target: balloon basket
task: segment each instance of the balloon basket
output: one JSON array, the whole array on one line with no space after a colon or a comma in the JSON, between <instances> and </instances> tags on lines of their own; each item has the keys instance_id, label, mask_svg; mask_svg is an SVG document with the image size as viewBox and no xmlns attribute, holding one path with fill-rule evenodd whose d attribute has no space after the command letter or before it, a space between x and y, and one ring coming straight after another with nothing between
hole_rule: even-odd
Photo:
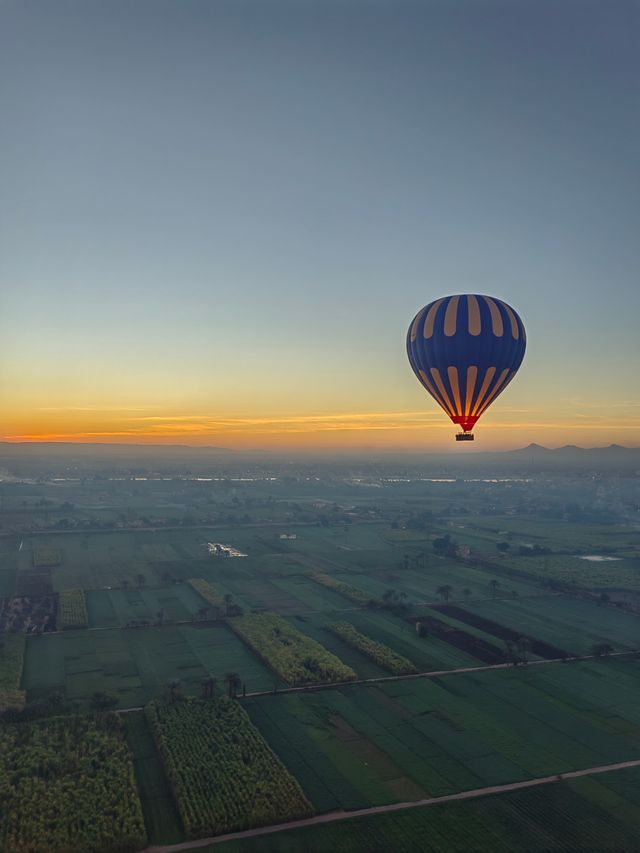
<instances>
[{"instance_id":1,"label":"balloon basket","mask_svg":"<svg viewBox=\"0 0 640 853\"><path fill-rule=\"evenodd\" d=\"M474 440L474 436L472 433L468 433L462 432L455 435L456 441L472 441Z\"/></svg>"}]
</instances>

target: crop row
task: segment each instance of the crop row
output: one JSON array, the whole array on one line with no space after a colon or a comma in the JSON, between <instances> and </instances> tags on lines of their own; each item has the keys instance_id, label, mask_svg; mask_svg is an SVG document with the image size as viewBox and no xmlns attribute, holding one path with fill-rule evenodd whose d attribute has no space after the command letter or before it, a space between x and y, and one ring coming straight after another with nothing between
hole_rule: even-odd
<instances>
[{"instance_id":1,"label":"crop row","mask_svg":"<svg viewBox=\"0 0 640 853\"><path fill-rule=\"evenodd\" d=\"M382 668L395 675L409 674L417 672L417 668L411 661L397 653L382 643L376 641L356 630L354 626L346 622L340 622L328 626L331 631L348 644L372 660Z\"/></svg>"},{"instance_id":2,"label":"crop row","mask_svg":"<svg viewBox=\"0 0 640 853\"><path fill-rule=\"evenodd\" d=\"M88 617L86 605L85 596L83 589L76 588L63 591L59 593L59 613L58 622L59 626L62 630L78 628L84 628L88 626Z\"/></svg>"},{"instance_id":3,"label":"crop row","mask_svg":"<svg viewBox=\"0 0 640 853\"><path fill-rule=\"evenodd\" d=\"M109 849L123 853L139 849L147 843L141 806L136 787L132 760L118 719L110 714L99 717L55 717L29 724L5 725L0 728L0 849L15 852L80 850L92 853Z\"/></svg>"},{"instance_id":4,"label":"crop row","mask_svg":"<svg viewBox=\"0 0 640 853\"><path fill-rule=\"evenodd\" d=\"M312 572L309 576L313 581L337 592L357 604L362 605L368 605L372 600L372 596L360 589L321 572Z\"/></svg>"},{"instance_id":5,"label":"crop row","mask_svg":"<svg viewBox=\"0 0 640 853\"><path fill-rule=\"evenodd\" d=\"M41 546L36 548L33 550L32 561L34 568L49 567L56 567L61 564L62 556L60 550L54 547Z\"/></svg>"},{"instance_id":6,"label":"crop row","mask_svg":"<svg viewBox=\"0 0 640 853\"><path fill-rule=\"evenodd\" d=\"M258 731L238 703L223 697L215 700L191 700L167 704L152 702L146 709L147 719L166 768L168 778L187 836L193 838L243 829L310 816L313 812L298 783L289 773Z\"/></svg>"},{"instance_id":7,"label":"crop row","mask_svg":"<svg viewBox=\"0 0 640 853\"><path fill-rule=\"evenodd\" d=\"M228 624L252 649L262 660L286 682L293 685L312 684L356 680L356 673L317 642L299 631L278 615L270 613L253 613L237 619L229 620Z\"/></svg>"},{"instance_id":8,"label":"crop row","mask_svg":"<svg viewBox=\"0 0 640 853\"><path fill-rule=\"evenodd\" d=\"M22 708L25 702L25 693L20 689L25 649L25 638L23 634L13 633L8 633L0 636L0 711L10 708Z\"/></svg>"},{"instance_id":9,"label":"crop row","mask_svg":"<svg viewBox=\"0 0 640 853\"><path fill-rule=\"evenodd\" d=\"M223 608L225 604L223 597L209 582L201 578L188 579L188 584L210 605L215 608Z\"/></svg>"}]
</instances>

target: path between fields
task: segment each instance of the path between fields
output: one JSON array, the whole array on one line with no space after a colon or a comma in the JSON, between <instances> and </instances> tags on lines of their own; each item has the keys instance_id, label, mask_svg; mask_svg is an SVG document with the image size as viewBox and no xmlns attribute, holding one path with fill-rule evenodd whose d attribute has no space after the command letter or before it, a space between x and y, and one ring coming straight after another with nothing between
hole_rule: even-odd
<instances>
[{"instance_id":1,"label":"path between fields","mask_svg":"<svg viewBox=\"0 0 640 853\"><path fill-rule=\"evenodd\" d=\"M446 802L471 799L533 787L600 773L611 772L632 767L640 766L640 758L607 765L602 765L581 770L569 771L559 774L522 781L470 790L443 796L427 798L419 800L365 808L349 811L335 811L300 820L232 833L169 845L161 845L149 847L142 853L167 853L200 848L208 845L221 843L225 841L236 840L334 822L342 820L435 805Z\"/></svg>"},{"instance_id":2,"label":"path between fields","mask_svg":"<svg viewBox=\"0 0 640 853\"><path fill-rule=\"evenodd\" d=\"M307 692L356 685L371 684L423 678L433 678L450 675L476 673L494 670L507 669L519 669L539 665L577 662L596 659L600 660L620 656L631 656L639 654L640 650L630 650L632 651L614 652L606 656L588 655L564 658L532 660L516 666L509 662L480 666L471 666L444 670L398 675L382 676L366 679L280 688L276 691L271 690L246 693L245 696L237 695L238 699L270 695L277 695L296 692Z\"/></svg>"},{"instance_id":3,"label":"path between fields","mask_svg":"<svg viewBox=\"0 0 640 853\"><path fill-rule=\"evenodd\" d=\"M238 693L236 700L264 696L275 696L298 692L309 692L353 686L426 678L432 678L460 674L479 673L493 670L510 669L520 669L538 665L579 662L590 660L600 660L605 661L609 658L623 656L635 656L640 654L640 650L613 652L606 656L587 655L577 657L535 660L516 666L510 663L504 663L482 666L475 666L394 676L382 676L374 678L316 684L293 687L284 687L276 690L248 692L244 695ZM116 709L114 713L121 714L143 711L145 706L136 706L127 708Z\"/></svg>"}]
</instances>

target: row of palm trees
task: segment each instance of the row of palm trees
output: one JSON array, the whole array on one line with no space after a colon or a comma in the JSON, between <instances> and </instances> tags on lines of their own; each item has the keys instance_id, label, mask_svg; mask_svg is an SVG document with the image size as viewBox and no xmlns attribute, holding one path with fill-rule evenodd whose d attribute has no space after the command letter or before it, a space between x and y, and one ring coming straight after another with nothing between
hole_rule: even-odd
<instances>
[{"instance_id":1,"label":"row of palm trees","mask_svg":"<svg viewBox=\"0 0 640 853\"><path fill-rule=\"evenodd\" d=\"M436 590L436 594L446 603L453 594L453 587L449 584L440 585ZM491 590L492 598L495 598L501 585L497 579L491 579L487 584L490 590ZM463 588L462 594L466 601L472 596L472 591L468 588ZM510 594L514 597L518 594L513 589Z\"/></svg>"},{"instance_id":2,"label":"row of palm trees","mask_svg":"<svg viewBox=\"0 0 640 853\"><path fill-rule=\"evenodd\" d=\"M241 688L243 696L246 695L246 686L242 681L241 677L237 672L229 671L223 676L223 681L227 689L227 694L231 699L236 698ZM201 698L213 698L218 684L218 679L212 676L208 676L201 684ZM180 688L181 683L179 679L172 679L167 683L168 695L169 700L172 704L182 698L182 694Z\"/></svg>"},{"instance_id":3,"label":"row of palm trees","mask_svg":"<svg viewBox=\"0 0 640 853\"><path fill-rule=\"evenodd\" d=\"M97 691L91 696L90 707L97 712L103 712L114 709L118 703L118 698L102 691ZM222 677L227 689L227 693L230 698L236 698L242 688L242 696L246 695L246 686L242 681L241 676L236 672L229 671ZM207 699L214 698L219 679L209 676L201 682L201 698ZM183 698L180 679L172 679L167 682L168 699L173 704Z\"/></svg>"}]
</instances>

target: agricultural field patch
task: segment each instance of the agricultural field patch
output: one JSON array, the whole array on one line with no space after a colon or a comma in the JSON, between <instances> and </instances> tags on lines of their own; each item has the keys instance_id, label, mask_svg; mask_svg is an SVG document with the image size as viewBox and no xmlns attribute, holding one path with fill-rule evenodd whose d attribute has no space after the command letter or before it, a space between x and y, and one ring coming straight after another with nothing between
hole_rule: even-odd
<instances>
[{"instance_id":1,"label":"agricultural field patch","mask_svg":"<svg viewBox=\"0 0 640 853\"><path fill-rule=\"evenodd\" d=\"M15 591L16 583L17 568L9 566L3 563L0 567L0 598L7 597L7 598L12 597Z\"/></svg>"},{"instance_id":2,"label":"agricultural field patch","mask_svg":"<svg viewBox=\"0 0 640 853\"><path fill-rule=\"evenodd\" d=\"M89 590L86 595L89 623L92 628L102 628L128 625L132 623L148 622L148 624L191 621L198 615L198 611L203 605L203 601L186 582L165 587L156 587L138 586L106 590Z\"/></svg>"},{"instance_id":3,"label":"agricultural field patch","mask_svg":"<svg viewBox=\"0 0 640 853\"><path fill-rule=\"evenodd\" d=\"M150 729L167 770L167 775L188 839L306 817L314 812L297 782L273 752L238 703L223 697L219 699L179 702L173 704L151 703L145 708Z\"/></svg>"},{"instance_id":4,"label":"agricultural field patch","mask_svg":"<svg viewBox=\"0 0 640 853\"><path fill-rule=\"evenodd\" d=\"M288 684L295 685L354 680L356 673L323 647L320 643L305 635L280 616L270 613L257 613L228 620L228 624L271 669Z\"/></svg>"},{"instance_id":5,"label":"agricultural field patch","mask_svg":"<svg viewBox=\"0 0 640 853\"><path fill-rule=\"evenodd\" d=\"M366 606L371 602L372 596L361 589L335 577L321 572L312 572L309 576L314 582L334 591L358 606Z\"/></svg>"},{"instance_id":6,"label":"agricultural field patch","mask_svg":"<svg viewBox=\"0 0 640 853\"><path fill-rule=\"evenodd\" d=\"M236 579L225 581L225 586L245 609L266 610L277 612L283 614L305 612L310 608L297 596L298 590L295 577L289 578L272 575L268 577L258 574L249 581Z\"/></svg>"},{"instance_id":7,"label":"agricultural field patch","mask_svg":"<svg viewBox=\"0 0 640 853\"><path fill-rule=\"evenodd\" d=\"M37 849L98 851L106 849L117 849L124 852L138 850L147 843L140 801L135 785L132 759L118 718L111 714L98 717L58 717L27 724L5 725L0 728L0 776L5 780L0 806L0 848L9 851L24 851Z\"/></svg>"},{"instance_id":8,"label":"agricultural field patch","mask_svg":"<svg viewBox=\"0 0 640 853\"><path fill-rule=\"evenodd\" d=\"M526 633L522 623L516 623L516 627L511 628L480 615L475 611L451 604L442 604L432 606L431 610L453 618L456 622L467 625L480 630L485 634L492 635L498 640L508 644L518 643L525 637L529 648L533 654L541 658L552 660L571 656L573 652L557 646Z\"/></svg>"},{"instance_id":9,"label":"agricultural field patch","mask_svg":"<svg viewBox=\"0 0 640 853\"><path fill-rule=\"evenodd\" d=\"M613 607L600 606L594 601L566 596L545 596L535 598L512 601L499 600L478 602L468 602L463 605L466 610L512 629L568 649L577 654L589 654L593 645L599 643L609 643L618 651L632 650L640 648L640 620L638 616Z\"/></svg>"},{"instance_id":10,"label":"agricultural field patch","mask_svg":"<svg viewBox=\"0 0 640 853\"><path fill-rule=\"evenodd\" d=\"M88 626L88 617L84 592L82 589L64 590L58 594L58 625L61 630L83 628Z\"/></svg>"},{"instance_id":11,"label":"agricultural field patch","mask_svg":"<svg viewBox=\"0 0 640 853\"><path fill-rule=\"evenodd\" d=\"M330 721L337 716L389 757L409 780L435 796L621 761L640 756L640 711L637 701L640 673L634 662L609 661L580 663L386 682L373 686L358 685L306 694L286 694L248 698L245 707L294 774L317 809L350 808L398 800L389 789L382 798L379 778L371 765L340 748L340 733Z\"/></svg>"},{"instance_id":12,"label":"agricultural field patch","mask_svg":"<svg viewBox=\"0 0 640 853\"><path fill-rule=\"evenodd\" d=\"M354 670L359 679L366 678L382 677L388 674L386 670L339 637L329 629L330 623L346 617L344 611L337 612L315 613L288 617L293 625L315 640L349 667Z\"/></svg>"},{"instance_id":13,"label":"agricultural field patch","mask_svg":"<svg viewBox=\"0 0 640 853\"><path fill-rule=\"evenodd\" d=\"M509 553L500 557L499 564L503 571L512 569L529 575L541 585L559 584L580 589L611 591L629 591L640 592L640 560L639 556L626 555L622 555L611 561L592 561L581 559L579 555L571 554L528 555L524 556ZM605 556L604 548L594 552L593 556ZM495 564L496 559L492 557Z\"/></svg>"},{"instance_id":14,"label":"agricultural field patch","mask_svg":"<svg viewBox=\"0 0 640 853\"><path fill-rule=\"evenodd\" d=\"M308 612L334 610L350 606L349 602L337 589L328 587L317 583L313 580L303 575L300 575L285 579L274 579L273 583L280 589L294 596L299 603L296 612Z\"/></svg>"},{"instance_id":15,"label":"agricultural field patch","mask_svg":"<svg viewBox=\"0 0 640 853\"><path fill-rule=\"evenodd\" d=\"M0 636L0 711L9 708L21 708L24 704L27 695L21 689L21 683L24 660L25 644L25 637L21 634L14 633Z\"/></svg>"},{"instance_id":16,"label":"agricultural field patch","mask_svg":"<svg viewBox=\"0 0 640 853\"><path fill-rule=\"evenodd\" d=\"M207 581L201 578L190 578L188 581L189 586L201 597L209 608L213 608L218 611L223 611L225 606L225 600L223 594L217 591L213 585Z\"/></svg>"},{"instance_id":17,"label":"agricultural field patch","mask_svg":"<svg viewBox=\"0 0 640 853\"><path fill-rule=\"evenodd\" d=\"M452 644L432 631L426 636L418 636L414 621L408 621L385 611L368 611L353 611L349 613L349 621L360 631L375 640L382 643L413 662L420 672L482 665L482 661L473 654L474 642L470 640L467 649ZM421 614L415 621L424 621Z\"/></svg>"},{"instance_id":18,"label":"agricultural field patch","mask_svg":"<svg viewBox=\"0 0 640 853\"><path fill-rule=\"evenodd\" d=\"M51 568L59 566L62 561L62 553L60 549L52 546L41 545L33 548L32 557L32 563L34 568Z\"/></svg>"},{"instance_id":19,"label":"agricultural field patch","mask_svg":"<svg viewBox=\"0 0 640 853\"><path fill-rule=\"evenodd\" d=\"M506 539L514 545L533 540L541 544L556 548L574 549L593 548L597 550L602 549L606 552L628 549L633 541L633 535L628 527L614 524L598 524L590 522L582 524L573 523L562 519L503 516L497 516L484 523L475 519L473 526L487 535L502 539Z\"/></svg>"},{"instance_id":20,"label":"agricultural field patch","mask_svg":"<svg viewBox=\"0 0 640 853\"><path fill-rule=\"evenodd\" d=\"M346 643L372 660L379 666L394 675L403 675L417 672L416 666L406 658L399 655L388 647L381 643L373 640L355 629L350 623L345 621L329 624L329 630Z\"/></svg>"},{"instance_id":21,"label":"agricultural field patch","mask_svg":"<svg viewBox=\"0 0 640 853\"><path fill-rule=\"evenodd\" d=\"M167 844L178 843L184 840L184 831L161 759L150 731L144 711L122 714L122 721L128 744L132 752L136 781L142 807L147 835L151 844Z\"/></svg>"},{"instance_id":22,"label":"agricultural field patch","mask_svg":"<svg viewBox=\"0 0 640 853\"><path fill-rule=\"evenodd\" d=\"M15 586L16 596L23 597L31 596L35 597L48 595L53 591L52 569L47 567L35 568L20 568L15 577Z\"/></svg>"},{"instance_id":23,"label":"agricultural field patch","mask_svg":"<svg viewBox=\"0 0 640 853\"><path fill-rule=\"evenodd\" d=\"M526 853L581 851L619 852L636 850L640 808L640 771L635 768L601 775L460 802L451 802L341 821L202 848L205 853L295 853L302 850L335 850L344 853L385 853L390 850L399 853L423 853L427 850L457 853L512 853L516 850ZM586 787L593 784L600 788L597 801Z\"/></svg>"},{"instance_id":24,"label":"agricultural field patch","mask_svg":"<svg viewBox=\"0 0 640 853\"><path fill-rule=\"evenodd\" d=\"M185 695L200 695L203 683L210 675L222 683L224 674L229 671L237 672L248 691L272 689L277 680L272 674L224 624L212 625L188 625L125 629L120 628L89 631L68 631L62 634L28 638L23 681L29 700L39 699L53 691L63 691L68 699L88 706L94 693L103 692L118 699L118 708L140 707L152 699L167 695L169 682L178 680L180 692Z\"/></svg>"}]
</instances>

